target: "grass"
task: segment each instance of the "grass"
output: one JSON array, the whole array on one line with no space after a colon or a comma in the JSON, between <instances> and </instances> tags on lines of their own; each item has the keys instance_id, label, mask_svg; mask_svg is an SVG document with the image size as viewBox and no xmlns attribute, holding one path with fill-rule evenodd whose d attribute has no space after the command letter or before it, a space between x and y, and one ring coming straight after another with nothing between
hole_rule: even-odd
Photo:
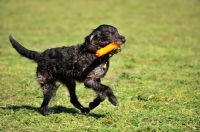
<instances>
[{"instance_id":1,"label":"grass","mask_svg":"<svg viewBox=\"0 0 200 132\"><path fill-rule=\"evenodd\" d=\"M159 131L163 132L178 131L200 131L200 36L200 20L199 16L200 12L200 2L197 0L155 0L151 1L129 0L124 1L120 0L96 1L67 1L63 0L55 1L51 0L47 1L0 0L0 7L1 9L0 16L0 115L1 119L0 124L0 131L66 131L124 132L137 131ZM42 93L40 88L35 79L35 72L36 64L22 57L13 49L8 41L8 35L11 34L26 47L33 50L42 51L47 48L56 47L64 45L72 45L83 42L84 38L92 29L103 23L107 23L116 26L121 34L126 36L127 42L123 47L122 52L114 56L111 60L111 66L107 75L103 80L104 83L112 87L120 103L118 107L112 106L107 100L89 114L83 115L69 103L69 94L64 86L60 87L50 105L51 109L51 114L47 117L40 115L37 108L39 107L42 101ZM77 93L80 101L85 107L95 96L92 90L85 89L83 84L78 84Z\"/></svg>"}]
</instances>

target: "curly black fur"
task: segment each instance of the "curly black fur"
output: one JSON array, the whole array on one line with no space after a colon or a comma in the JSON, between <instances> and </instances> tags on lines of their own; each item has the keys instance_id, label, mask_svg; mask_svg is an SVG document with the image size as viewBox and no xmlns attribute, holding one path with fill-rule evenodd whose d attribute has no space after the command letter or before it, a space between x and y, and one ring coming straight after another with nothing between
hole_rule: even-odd
<instances>
[{"instance_id":1,"label":"curly black fur","mask_svg":"<svg viewBox=\"0 0 200 132\"><path fill-rule=\"evenodd\" d=\"M38 64L36 73L37 79L43 90L44 98L40 108L40 110L43 115L47 115L49 111L48 109L48 105L53 95L56 91L57 87L56 85L56 81L60 81L61 83L65 84L69 91L70 95L70 99L71 103L83 113L87 113L93 109L101 103L107 96L109 100L115 107L118 103L117 99L113 93L112 89L108 86L102 84L100 78L104 77L107 72L109 67L109 63L110 53L105 55L101 57L97 57L95 54L97 50L107 45L112 42L117 42L115 43L121 44L125 43L125 37L121 36L118 32L116 28L110 25L101 25L93 30L91 34L86 37L84 43L79 45L68 47L63 47L48 49L43 52L38 52L29 50L24 47L20 44L10 35L9 39L15 49L23 56L29 59L33 60ZM78 100L75 92L76 90L76 81L84 83L87 88L91 88L97 93L97 97L89 104L89 108L86 108L81 105Z\"/></svg>"}]
</instances>

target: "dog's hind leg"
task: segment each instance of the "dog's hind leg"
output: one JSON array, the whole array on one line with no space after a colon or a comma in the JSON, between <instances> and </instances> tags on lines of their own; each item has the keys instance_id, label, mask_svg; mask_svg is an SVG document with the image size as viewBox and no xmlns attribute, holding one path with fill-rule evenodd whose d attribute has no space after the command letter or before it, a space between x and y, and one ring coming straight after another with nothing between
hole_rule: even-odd
<instances>
[{"instance_id":1,"label":"dog's hind leg","mask_svg":"<svg viewBox=\"0 0 200 132\"><path fill-rule=\"evenodd\" d=\"M44 97L43 100L42 104L41 105L40 110L41 114L45 116L46 114L47 116L49 112L48 105L52 97L56 91L57 87L55 83L56 82L52 83L49 83L41 84L43 92Z\"/></svg>"},{"instance_id":2,"label":"dog's hind leg","mask_svg":"<svg viewBox=\"0 0 200 132\"><path fill-rule=\"evenodd\" d=\"M98 93L98 96L92 101L94 102L90 102L89 107L90 110L93 109L98 106L101 102L105 100L106 96L107 96L109 101L114 105L116 105L114 106L118 105L118 103L117 99L113 93L112 89L109 87L105 85L101 84L100 79L88 78L84 81L85 86L89 88L91 88Z\"/></svg>"},{"instance_id":3,"label":"dog's hind leg","mask_svg":"<svg viewBox=\"0 0 200 132\"><path fill-rule=\"evenodd\" d=\"M82 113L89 113L89 109L82 106L78 100L78 99L76 95L76 82L73 80L64 80L66 81L61 81L67 86L70 96L70 101L74 106L75 107L79 109Z\"/></svg>"},{"instance_id":4,"label":"dog's hind leg","mask_svg":"<svg viewBox=\"0 0 200 132\"><path fill-rule=\"evenodd\" d=\"M48 105L52 97L56 91L57 87L54 79L52 78L54 77L49 74L46 74L46 72L41 73L39 70L39 68L38 66L37 73L37 79L41 86L43 93L43 101L40 108L40 111L42 115L48 115L49 112Z\"/></svg>"}]
</instances>

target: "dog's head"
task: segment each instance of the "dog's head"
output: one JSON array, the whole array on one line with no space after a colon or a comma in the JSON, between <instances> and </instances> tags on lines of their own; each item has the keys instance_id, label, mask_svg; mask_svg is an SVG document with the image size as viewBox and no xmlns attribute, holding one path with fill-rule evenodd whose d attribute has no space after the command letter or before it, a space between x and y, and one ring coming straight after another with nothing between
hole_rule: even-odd
<instances>
[{"instance_id":1,"label":"dog's head","mask_svg":"<svg viewBox=\"0 0 200 132\"><path fill-rule=\"evenodd\" d=\"M93 31L90 35L85 38L85 41L83 45L85 47L83 48L90 52L94 53L99 49L104 47L112 42L114 42L121 45L122 44L126 42L124 41L126 41L124 36L121 36L118 32L118 30L114 27L110 25L104 25L106 24L102 25L101 25L95 29Z\"/></svg>"}]
</instances>

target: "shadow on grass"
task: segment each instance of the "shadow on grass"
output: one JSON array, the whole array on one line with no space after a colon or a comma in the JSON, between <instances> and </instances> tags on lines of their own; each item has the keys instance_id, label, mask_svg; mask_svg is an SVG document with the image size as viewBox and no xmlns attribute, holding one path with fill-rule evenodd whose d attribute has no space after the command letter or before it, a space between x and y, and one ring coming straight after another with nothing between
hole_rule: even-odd
<instances>
[{"instance_id":1,"label":"shadow on grass","mask_svg":"<svg viewBox=\"0 0 200 132\"><path fill-rule=\"evenodd\" d=\"M68 108L61 106L52 106L54 107L50 107L50 113L57 114L64 113L73 114L71 115L82 114L77 109L73 108ZM39 108L27 105L23 105L21 106L12 106L4 107L0 107L0 109L9 110L18 111L23 109L23 110L38 111L36 112L40 113L39 110ZM84 114L82 115L90 116L96 118L96 119L105 117L105 115L103 114L87 113L89 114Z\"/></svg>"}]
</instances>

